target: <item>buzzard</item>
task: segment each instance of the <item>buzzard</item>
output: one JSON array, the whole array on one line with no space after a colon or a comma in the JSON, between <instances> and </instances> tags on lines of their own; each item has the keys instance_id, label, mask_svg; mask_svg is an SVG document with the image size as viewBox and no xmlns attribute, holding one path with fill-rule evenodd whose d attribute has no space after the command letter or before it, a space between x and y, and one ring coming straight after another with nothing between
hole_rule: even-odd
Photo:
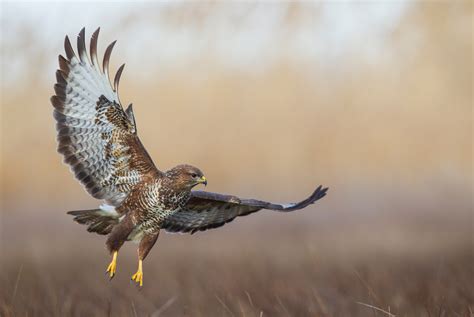
<instances>
[{"instance_id":1,"label":"buzzard","mask_svg":"<svg viewBox=\"0 0 474 317\"><path fill-rule=\"evenodd\" d=\"M156 242L161 229L171 232L192 233L222 226L239 216L244 216L263 209L285 212L297 210L306 207L326 195L327 188L320 186L306 199L297 203L278 204L252 199L243 199L235 196L192 190L197 184L207 185L207 180L200 169L190 165L179 165L167 171L160 171L155 165L138 137L136 124L131 103L124 111L118 95L119 80L125 65L120 66L111 85L109 73L109 61L115 41L106 48L101 68L97 54L97 44L100 27L92 34L89 55L86 49L84 27L77 37L77 55L66 35L64 44L66 57L59 55L59 68L56 73L55 95L51 97L57 129L58 152L62 154L66 163L91 196L104 202L98 209L72 211L68 212L76 222L86 225L88 231L108 236L106 244L113 258L106 271L111 278L115 275L118 251L126 240L138 242L138 271L131 277L138 285L143 286L143 275L142 262Z\"/></svg>"}]
</instances>

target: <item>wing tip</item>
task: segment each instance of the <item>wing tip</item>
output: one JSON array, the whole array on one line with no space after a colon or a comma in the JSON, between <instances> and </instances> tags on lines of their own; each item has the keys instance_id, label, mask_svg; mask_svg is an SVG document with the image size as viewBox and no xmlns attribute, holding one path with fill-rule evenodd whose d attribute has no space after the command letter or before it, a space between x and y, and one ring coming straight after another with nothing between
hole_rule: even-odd
<instances>
[{"instance_id":1,"label":"wing tip","mask_svg":"<svg viewBox=\"0 0 474 317\"><path fill-rule=\"evenodd\" d=\"M320 184L313 192L309 197L297 203L289 204L285 205L281 205L283 208L274 209L274 210L287 212L302 209L314 203L322 198L326 195L329 188L330 187L324 187Z\"/></svg>"},{"instance_id":2,"label":"wing tip","mask_svg":"<svg viewBox=\"0 0 474 317\"><path fill-rule=\"evenodd\" d=\"M61 55L59 55L58 58L59 67L60 71L64 72L67 78L67 75L69 75L70 69L68 60L63 56Z\"/></svg>"},{"instance_id":3,"label":"wing tip","mask_svg":"<svg viewBox=\"0 0 474 317\"><path fill-rule=\"evenodd\" d=\"M57 109L62 109L64 107L64 103L57 95L53 95L52 97L51 95L50 101L54 108Z\"/></svg>"},{"instance_id":4,"label":"wing tip","mask_svg":"<svg viewBox=\"0 0 474 317\"><path fill-rule=\"evenodd\" d=\"M82 62L84 62L84 59L87 59L86 45L85 42L85 27L83 27L80 31L77 37L77 45L79 57Z\"/></svg>"},{"instance_id":5,"label":"wing tip","mask_svg":"<svg viewBox=\"0 0 474 317\"><path fill-rule=\"evenodd\" d=\"M104 73L106 73L108 76L108 70L111 54L114 47L117 41L118 40L115 40L109 44L105 51L103 61L103 65L102 65Z\"/></svg>"},{"instance_id":6,"label":"wing tip","mask_svg":"<svg viewBox=\"0 0 474 317\"><path fill-rule=\"evenodd\" d=\"M75 54L68 36L67 34L65 37L64 44L64 46L67 58L70 60L75 57Z\"/></svg>"},{"instance_id":7,"label":"wing tip","mask_svg":"<svg viewBox=\"0 0 474 317\"><path fill-rule=\"evenodd\" d=\"M114 91L117 92L118 92L118 88L119 86L120 80L123 70L125 66L125 63L123 63L119 68L116 73L114 80Z\"/></svg>"},{"instance_id":8,"label":"wing tip","mask_svg":"<svg viewBox=\"0 0 474 317\"><path fill-rule=\"evenodd\" d=\"M99 64L97 54L97 48L98 38L100 31L100 27L98 27L93 33L91 37L90 44L90 51L91 61L94 66L99 67Z\"/></svg>"},{"instance_id":9,"label":"wing tip","mask_svg":"<svg viewBox=\"0 0 474 317\"><path fill-rule=\"evenodd\" d=\"M326 195L328 190L329 190L329 187L324 187L321 185L319 185L313 193L312 197L317 198L313 201L320 199Z\"/></svg>"}]
</instances>

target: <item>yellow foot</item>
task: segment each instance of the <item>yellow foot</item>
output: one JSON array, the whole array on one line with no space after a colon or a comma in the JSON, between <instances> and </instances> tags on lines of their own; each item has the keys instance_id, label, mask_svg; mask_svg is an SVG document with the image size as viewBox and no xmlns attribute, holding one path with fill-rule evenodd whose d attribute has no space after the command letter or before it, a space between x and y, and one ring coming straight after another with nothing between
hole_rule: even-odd
<instances>
[{"instance_id":1,"label":"yellow foot","mask_svg":"<svg viewBox=\"0 0 474 317\"><path fill-rule=\"evenodd\" d=\"M113 278L116 272L117 260L117 256L118 252L116 251L114 251L113 256L113 258L106 271L106 273L108 273L111 280Z\"/></svg>"},{"instance_id":2,"label":"yellow foot","mask_svg":"<svg viewBox=\"0 0 474 317\"><path fill-rule=\"evenodd\" d=\"M138 284L139 284L140 288L143 284L143 272L139 271L138 271L132 276L132 280Z\"/></svg>"},{"instance_id":3,"label":"yellow foot","mask_svg":"<svg viewBox=\"0 0 474 317\"><path fill-rule=\"evenodd\" d=\"M135 282L141 287L143 284L143 275L142 264L142 260L139 260L139 267L137 272L133 275L131 279Z\"/></svg>"}]
</instances>

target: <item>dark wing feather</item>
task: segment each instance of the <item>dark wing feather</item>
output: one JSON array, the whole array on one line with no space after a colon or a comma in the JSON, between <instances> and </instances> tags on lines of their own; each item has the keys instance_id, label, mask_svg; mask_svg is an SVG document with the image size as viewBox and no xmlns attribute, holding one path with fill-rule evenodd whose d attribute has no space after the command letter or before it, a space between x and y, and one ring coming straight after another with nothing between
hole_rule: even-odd
<instances>
[{"instance_id":1,"label":"dark wing feather","mask_svg":"<svg viewBox=\"0 0 474 317\"><path fill-rule=\"evenodd\" d=\"M239 216L244 216L262 209L272 210L282 212L288 212L304 208L325 196L328 188L323 188L320 185L308 198L297 203L283 204L278 204L252 199L241 199L235 196L221 194L201 191L193 191L190 199L186 206L181 210L175 213L164 221L161 228L165 229L170 232L188 232L192 233L209 229L219 227Z\"/></svg>"},{"instance_id":2,"label":"dark wing feather","mask_svg":"<svg viewBox=\"0 0 474 317\"><path fill-rule=\"evenodd\" d=\"M117 91L123 64L119 69L111 87L108 69L112 49L115 42L107 47L103 61L103 70L100 69L97 56L97 44L99 29L93 33L90 45L91 57L87 55L85 40L85 32L82 28L77 40L78 56L74 51L68 38L65 39L65 49L67 58L59 56L59 69L56 74L57 82L54 87L55 95L50 99L54 107L54 116L58 133L58 151L64 155L65 162L69 164L76 177L93 197L106 200L109 204L118 205L126 197L130 190L145 178L159 173L145 149L138 138L133 113L131 108L125 113L120 103Z\"/></svg>"}]
</instances>

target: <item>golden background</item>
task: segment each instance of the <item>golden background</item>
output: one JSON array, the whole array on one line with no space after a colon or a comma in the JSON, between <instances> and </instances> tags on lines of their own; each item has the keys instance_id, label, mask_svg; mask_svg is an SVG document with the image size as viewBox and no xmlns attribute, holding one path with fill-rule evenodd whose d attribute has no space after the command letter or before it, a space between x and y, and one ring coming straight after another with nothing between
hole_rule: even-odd
<instances>
[{"instance_id":1,"label":"golden background","mask_svg":"<svg viewBox=\"0 0 474 317\"><path fill-rule=\"evenodd\" d=\"M422 315L442 309L447 314L467 314L473 303L472 276L472 67L473 11L471 2L397 2L342 3L324 2L282 3L117 3L25 4L2 3L1 158L1 273L0 314L28 313L59 315L103 314L142 315L268 315L365 316L372 309L356 302L373 305L397 315ZM99 204L87 195L56 153L55 130L49 98L53 93L54 76L65 33L73 39L84 25L87 37L100 25L99 49L102 53L112 40L118 40L113 53L111 71L126 61L119 92L124 106L133 101L139 136L158 167L164 170L182 162L199 166L210 182L206 190L280 202L304 199L319 183L330 187L327 197L303 211L286 215L264 212L240 219L219 229L190 236L162 235L145 263L145 289L138 294L126 281L135 264L135 246L129 244L119 259L118 276L110 285L102 274L109 260L102 237L89 234L64 213L68 210L93 208ZM49 293L47 300L39 301L35 292Z\"/></svg>"}]
</instances>

